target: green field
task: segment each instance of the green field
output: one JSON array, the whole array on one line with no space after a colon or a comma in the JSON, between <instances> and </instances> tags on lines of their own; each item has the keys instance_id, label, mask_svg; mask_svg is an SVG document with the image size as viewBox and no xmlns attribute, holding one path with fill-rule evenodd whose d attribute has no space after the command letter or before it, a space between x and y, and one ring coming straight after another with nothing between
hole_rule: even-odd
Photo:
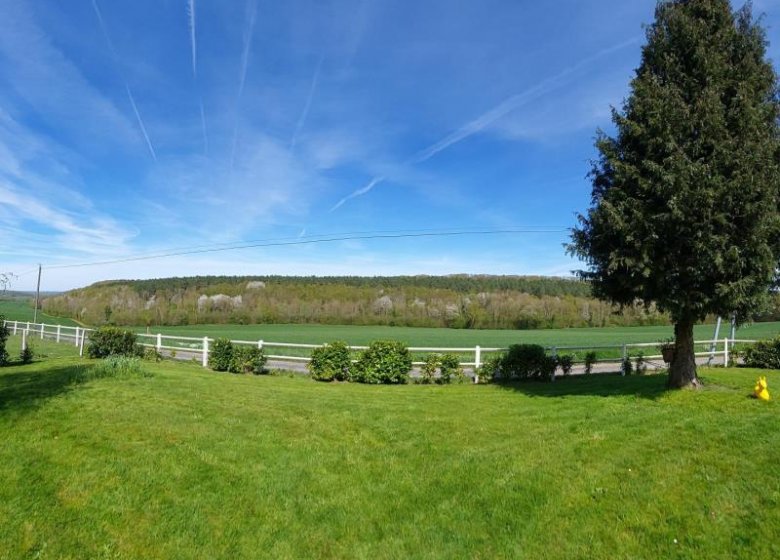
<instances>
[{"instance_id":1,"label":"green field","mask_svg":"<svg viewBox=\"0 0 780 560\"><path fill-rule=\"evenodd\" d=\"M72 356L72 346L40 343L35 347L51 357L31 365L0 368L0 558L552 558L777 558L780 554L780 408L776 401L766 403L748 399L756 370L704 370L705 391L664 392L664 376L567 378L553 384L501 386L369 386L318 383L302 377L217 375L187 363L145 364L152 377L89 379L90 362ZM768 372L770 390L780 386L780 372Z\"/></svg>"},{"instance_id":2,"label":"green field","mask_svg":"<svg viewBox=\"0 0 780 560\"><path fill-rule=\"evenodd\" d=\"M34 314L34 307L27 298L0 298L0 315L4 315L6 320L32 322ZM59 324L69 326L77 326L77 323L71 319L55 317L51 316L39 311L38 316L38 322L43 322L49 324Z\"/></svg>"}]
</instances>

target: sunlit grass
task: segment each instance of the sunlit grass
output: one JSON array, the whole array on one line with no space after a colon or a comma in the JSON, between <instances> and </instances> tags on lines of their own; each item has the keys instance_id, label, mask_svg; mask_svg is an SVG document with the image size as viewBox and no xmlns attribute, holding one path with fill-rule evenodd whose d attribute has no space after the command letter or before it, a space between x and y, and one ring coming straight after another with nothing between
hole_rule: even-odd
<instances>
[{"instance_id":1,"label":"sunlit grass","mask_svg":"<svg viewBox=\"0 0 780 560\"><path fill-rule=\"evenodd\" d=\"M508 386L368 386L317 383L305 378L216 374L189 364L143 364L154 376L90 380L83 372L91 362L74 357L60 357L0 370L0 558L255 558L259 557L630 558L775 558L780 550L776 541L780 517L780 428L777 402L762 403L748 398L757 372L748 370L707 370L705 391L665 392L663 376L569 378L554 383ZM768 373L770 389L780 386L780 372ZM64 355L76 349L62 345Z\"/></svg>"}]
</instances>

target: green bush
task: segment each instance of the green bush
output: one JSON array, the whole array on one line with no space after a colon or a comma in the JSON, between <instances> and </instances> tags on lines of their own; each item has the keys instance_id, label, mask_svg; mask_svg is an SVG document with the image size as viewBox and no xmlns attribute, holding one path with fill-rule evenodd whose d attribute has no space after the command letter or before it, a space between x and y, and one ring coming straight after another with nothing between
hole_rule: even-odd
<instances>
[{"instance_id":1,"label":"green bush","mask_svg":"<svg viewBox=\"0 0 780 560\"><path fill-rule=\"evenodd\" d=\"M27 344L26 348L22 349L20 353L19 359L22 364L28 364L32 362L34 357L34 352L32 346L29 344Z\"/></svg>"},{"instance_id":2,"label":"green bush","mask_svg":"<svg viewBox=\"0 0 780 560\"><path fill-rule=\"evenodd\" d=\"M539 345L527 344L519 344L510 346L501 363L501 368L500 375L502 380L523 379L540 379L549 377L548 372L550 365L546 355L544 347Z\"/></svg>"},{"instance_id":3,"label":"green bush","mask_svg":"<svg viewBox=\"0 0 780 560\"><path fill-rule=\"evenodd\" d=\"M570 375L573 368L574 363L574 359L572 355L560 355L557 359L557 364L561 369L564 376Z\"/></svg>"},{"instance_id":4,"label":"green bush","mask_svg":"<svg viewBox=\"0 0 780 560\"><path fill-rule=\"evenodd\" d=\"M135 333L117 327L107 326L103 326L91 332L89 336L88 356L91 358L105 358L111 356L133 356L137 357L143 355L143 348L136 343L137 338Z\"/></svg>"},{"instance_id":5,"label":"green bush","mask_svg":"<svg viewBox=\"0 0 780 560\"><path fill-rule=\"evenodd\" d=\"M761 340L745 348L741 353L744 359L744 364L749 367L753 368L768 369L780 369L780 336L771 339Z\"/></svg>"},{"instance_id":6,"label":"green bush","mask_svg":"<svg viewBox=\"0 0 780 560\"><path fill-rule=\"evenodd\" d=\"M628 376L633 373L633 365L630 357L626 356L622 361L621 366L621 374Z\"/></svg>"},{"instance_id":7,"label":"green bush","mask_svg":"<svg viewBox=\"0 0 780 560\"><path fill-rule=\"evenodd\" d=\"M558 361L556 357L550 356L545 356L541 364L540 373L538 378L544 380L552 380L554 376L558 366Z\"/></svg>"},{"instance_id":8,"label":"green bush","mask_svg":"<svg viewBox=\"0 0 780 560\"><path fill-rule=\"evenodd\" d=\"M7 365L9 358L9 356L6 350L6 341L10 335L10 331L8 327L4 324L5 318L3 315L0 315L0 366Z\"/></svg>"},{"instance_id":9,"label":"green bush","mask_svg":"<svg viewBox=\"0 0 780 560\"><path fill-rule=\"evenodd\" d=\"M465 378L458 356L454 354L444 354L439 357L439 362L440 374L437 380L438 384L448 384L454 381L459 382L463 382Z\"/></svg>"},{"instance_id":10,"label":"green bush","mask_svg":"<svg viewBox=\"0 0 780 560\"><path fill-rule=\"evenodd\" d=\"M162 354L156 350L156 348L148 347L144 349L142 357L143 360L147 361L156 362L160 362L163 358Z\"/></svg>"},{"instance_id":11,"label":"green bush","mask_svg":"<svg viewBox=\"0 0 780 560\"><path fill-rule=\"evenodd\" d=\"M310 373L313 379L321 381L344 381L348 379L350 370L352 365L350 351L346 343L339 341L335 341L313 350L308 367Z\"/></svg>"},{"instance_id":12,"label":"green bush","mask_svg":"<svg viewBox=\"0 0 780 560\"><path fill-rule=\"evenodd\" d=\"M634 367L635 372L639 375L644 375L647 370L647 363L643 353L640 352L636 357Z\"/></svg>"},{"instance_id":13,"label":"green bush","mask_svg":"<svg viewBox=\"0 0 780 560\"><path fill-rule=\"evenodd\" d=\"M408 382L409 372L412 367L412 357L408 349L403 343L396 341L376 341L371 343L368 349L362 352L357 362L350 373L350 379L355 382L374 384L403 384Z\"/></svg>"},{"instance_id":14,"label":"green bush","mask_svg":"<svg viewBox=\"0 0 780 560\"><path fill-rule=\"evenodd\" d=\"M213 343L209 357L209 365L212 370L217 371L230 371L233 360L233 346L231 341L226 338L217 338Z\"/></svg>"},{"instance_id":15,"label":"green bush","mask_svg":"<svg viewBox=\"0 0 780 560\"><path fill-rule=\"evenodd\" d=\"M482 362L475 372L479 384L487 384L491 383L501 375L501 366L504 358L504 354L492 354Z\"/></svg>"},{"instance_id":16,"label":"green bush","mask_svg":"<svg viewBox=\"0 0 780 560\"><path fill-rule=\"evenodd\" d=\"M584 363L585 370L585 374L590 375L592 372L594 364L596 364L597 360L597 355L595 351L590 351L585 354Z\"/></svg>"},{"instance_id":17,"label":"green bush","mask_svg":"<svg viewBox=\"0 0 780 560\"><path fill-rule=\"evenodd\" d=\"M429 354L426 358L421 368L421 375L418 382L421 384L431 384L435 382L435 376L440 364L440 358L438 354Z\"/></svg>"},{"instance_id":18,"label":"green bush","mask_svg":"<svg viewBox=\"0 0 780 560\"><path fill-rule=\"evenodd\" d=\"M267 359L262 350L255 346L233 346L229 370L233 373L251 373L258 375L264 372L264 367Z\"/></svg>"}]
</instances>

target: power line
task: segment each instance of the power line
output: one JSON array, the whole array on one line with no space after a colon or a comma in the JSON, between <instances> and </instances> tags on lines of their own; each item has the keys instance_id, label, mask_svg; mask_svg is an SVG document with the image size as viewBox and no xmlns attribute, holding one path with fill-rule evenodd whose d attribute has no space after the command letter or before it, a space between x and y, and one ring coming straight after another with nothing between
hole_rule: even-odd
<instances>
[{"instance_id":1,"label":"power line","mask_svg":"<svg viewBox=\"0 0 780 560\"><path fill-rule=\"evenodd\" d=\"M441 237L535 233L558 233L569 232L568 228L541 228L535 229L526 228L520 229L461 230L442 231L428 230L410 230L406 233L386 232L372 232L345 234L337 234L330 236L309 236L310 238L282 238L274 240L267 240L244 242L233 244L217 244L213 246L199 246L157 254L145 254L101 261L82 263L45 266L47 270L76 268L150 260L169 257L230 251L255 248L306 245L352 240L395 239L408 238Z\"/></svg>"}]
</instances>

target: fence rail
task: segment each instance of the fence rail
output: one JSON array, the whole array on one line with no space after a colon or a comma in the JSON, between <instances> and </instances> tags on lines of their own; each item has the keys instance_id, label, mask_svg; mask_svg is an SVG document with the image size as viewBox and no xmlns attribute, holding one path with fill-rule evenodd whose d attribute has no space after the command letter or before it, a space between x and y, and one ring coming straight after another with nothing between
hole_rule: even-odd
<instances>
[{"instance_id":1,"label":"fence rail","mask_svg":"<svg viewBox=\"0 0 780 560\"><path fill-rule=\"evenodd\" d=\"M208 367L208 358L215 338L176 336L159 333L138 333L140 345L182 359L199 358L203 367ZM13 335L22 335L22 347L26 346L31 337L71 343L79 348L79 354L83 356L85 345L93 329L41 323L4 320L5 324ZM594 363L603 367L620 364L627 359L637 358L644 348L659 348L658 342L605 345L549 346L544 349L555 357L563 352L571 353L578 351L600 351L607 356L598 357ZM262 340L232 340L232 344L257 346L262 349L282 349L281 353L267 354L269 359L281 362L306 363L310 361L310 352L325 345L266 341ZM462 367L476 369L484 363L484 355L505 351L504 347L482 347L477 345L473 347L409 347L410 352L418 357L423 353L450 353L458 355ZM709 358L709 363L727 364L736 345L755 343L755 340L733 339L724 338L717 340L694 341L694 347L702 349L694 354L701 358ZM661 359L662 354L641 356L650 362ZM348 348L355 352L365 350L368 346L354 345ZM580 364L584 361L575 354L575 363ZM418 367L424 363L416 359L413 364Z\"/></svg>"}]
</instances>

